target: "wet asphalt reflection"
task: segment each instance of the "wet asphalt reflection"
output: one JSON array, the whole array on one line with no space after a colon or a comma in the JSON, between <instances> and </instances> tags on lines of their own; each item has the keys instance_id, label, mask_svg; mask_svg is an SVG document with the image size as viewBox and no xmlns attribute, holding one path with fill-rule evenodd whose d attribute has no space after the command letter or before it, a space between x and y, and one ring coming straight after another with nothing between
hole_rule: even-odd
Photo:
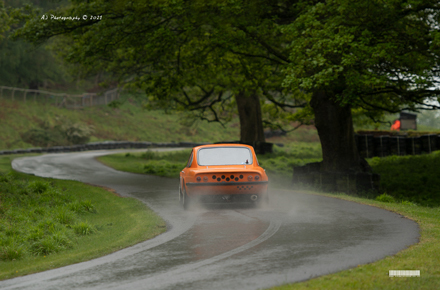
<instances>
[{"instance_id":1,"label":"wet asphalt reflection","mask_svg":"<svg viewBox=\"0 0 440 290\"><path fill-rule=\"evenodd\" d=\"M152 208L167 221L169 231L150 240L101 258L57 269L0 282L0 289L259 289L290 282L300 281L367 263L392 255L418 241L419 234L417 224L396 214L376 208L337 199L283 190L270 190L270 205L259 208L237 205L206 206L196 205L189 211L184 211L178 203L178 180L116 171L97 162L94 157L115 152L99 151L64 154L54 154L16 159L13 163L13 169L40 176L76 180L115 189L120 195L138 198Z\"/></svg>"}]
</instances>

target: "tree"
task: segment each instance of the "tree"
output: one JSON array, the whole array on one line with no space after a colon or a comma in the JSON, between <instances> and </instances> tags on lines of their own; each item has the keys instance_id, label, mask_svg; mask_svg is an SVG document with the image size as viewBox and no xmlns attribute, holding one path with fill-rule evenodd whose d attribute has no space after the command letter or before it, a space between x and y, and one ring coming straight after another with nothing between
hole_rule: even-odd
<instances>
[{"instance_id":1,"label":"tree","mask_svg":"<svg viewBox=\"0 0 440 290\"><path fill-rule=\"evenodd\" d=\"M284 32L294 39L290 45L290 53L285 85L291 88L298 88L312 95L310 103L315 117L315 122L322 145L323 155L322 171L369 171L368 165L359 155L355 144L352 120L352 109L362 110L372 117L380 116L381 112L398 112L403 109L415 110L422 109L439 109L438 105L425 103L430 99L440 98L440 91L438 87L440 62L439 2L428 0L423 1L401 0L386 1L370 0L354 1L346 0L315 1L304 6L300 16L284 28Z\"/></svg>"},{"instance_id":2,"label":"tree","mask_svg":"<svg viewBox=\"0 0 440 290\"><path fill-rule=\"evenodd\" d=\"M0 66L3 70L0 70L0 84L10 86L23 86L32 89L37 89L45 80L59 81L63 79L64 73L50 51L41 46L36 48L30 44L23 41L13 41L8 37L10 28L14 29L20 26L20 24L36 15L37 11L28 5L21 5L20 1L7 1L6 3L13 6L9 6L5 7L4 3L0 0Z\"/></svg>"},{"instance_id":3,"label":"tree","mask_svg":"<svg viewBox=\"0 0 440 290\"><path fill-rule=\"evenodd\" d=\"M275 97L286 95L272 93L282 90L282 67L288 62L285 45L287 35L281 34L278 23L284 23L296 13L289 1L233 1L229 2L207 1L151 1L143 3L130 1L80 1L72 1L72 6L47 13L51 15L69 17L79 16L81 19L54 20L37 17L29 21L17 34L37 44L58 35L58 52L69 62L82 64L90 73L102 70L113 72L132 85L145 89L154 104L168 108L182 108L211 121L217 121L228 118L224 110L217 111L226 105L236 104L241 122L241 141L264 141L261 105L266 99L281 108L302 106L306 103L288 103Z\"/></svg>"}]
</instances>

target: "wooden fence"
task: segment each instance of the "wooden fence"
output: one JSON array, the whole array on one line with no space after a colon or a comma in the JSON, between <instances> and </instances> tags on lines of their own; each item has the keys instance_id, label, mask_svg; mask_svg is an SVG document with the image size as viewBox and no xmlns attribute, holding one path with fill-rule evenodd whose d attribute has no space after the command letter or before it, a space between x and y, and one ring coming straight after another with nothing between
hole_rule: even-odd
<instances>
[{"instance_id":1,"label":"wooden fence","mask_svg":"<svg viewBox=\"0 0 440 290\"><path fill-rule=\"evenodd\" d=\"M57 93L41 90L26 89L3 86L0 86L0 98L2 99L19 100L25 102L31 101L36 102L42 102L54 105L60 107L64 107L70 109L76 109L84 107L100 105L105 105L119 98L120 89L116 88L102 93L86 93L74 95L75 94Z\"/></svg>"}]
</instances>

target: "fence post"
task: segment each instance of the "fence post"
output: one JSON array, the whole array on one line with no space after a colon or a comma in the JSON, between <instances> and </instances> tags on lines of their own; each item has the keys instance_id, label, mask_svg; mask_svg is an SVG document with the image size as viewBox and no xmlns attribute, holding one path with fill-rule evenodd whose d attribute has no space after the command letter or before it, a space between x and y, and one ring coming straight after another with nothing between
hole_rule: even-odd
<instances>
[{"instance_id":1,"label":"fence post","mask_svg":"<svg viewBox=\"0 0 440 290\"><path fill-rule=\"evenodd\" d=\"M428 140L429 148L429 152L427 153L432 153L431 146L430 135L428 135Z\"/></svg>"}]
</instances>

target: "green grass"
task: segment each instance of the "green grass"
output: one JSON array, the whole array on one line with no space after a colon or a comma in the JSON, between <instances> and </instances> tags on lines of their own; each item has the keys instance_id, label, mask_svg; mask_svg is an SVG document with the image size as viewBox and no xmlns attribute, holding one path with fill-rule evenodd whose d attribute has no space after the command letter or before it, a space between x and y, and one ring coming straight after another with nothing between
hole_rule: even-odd
<instances>
[{"instance_id":1,"label":"green grass","mask_svg":"<svg viewBox=\"0 0 440 290\"><path fill-rule=\"evenodd\" d=\"M42 178L15 172L8 174L4 174L10 169L10 161L17 156L0 156L0 171L2 175L0 185L0 280L42 271L96 258L151 238L165 231L167 226L164 221L139 201L131 198L122 198L107 190L73 181L68 181Z\"/></svg>"}]
</instances>

